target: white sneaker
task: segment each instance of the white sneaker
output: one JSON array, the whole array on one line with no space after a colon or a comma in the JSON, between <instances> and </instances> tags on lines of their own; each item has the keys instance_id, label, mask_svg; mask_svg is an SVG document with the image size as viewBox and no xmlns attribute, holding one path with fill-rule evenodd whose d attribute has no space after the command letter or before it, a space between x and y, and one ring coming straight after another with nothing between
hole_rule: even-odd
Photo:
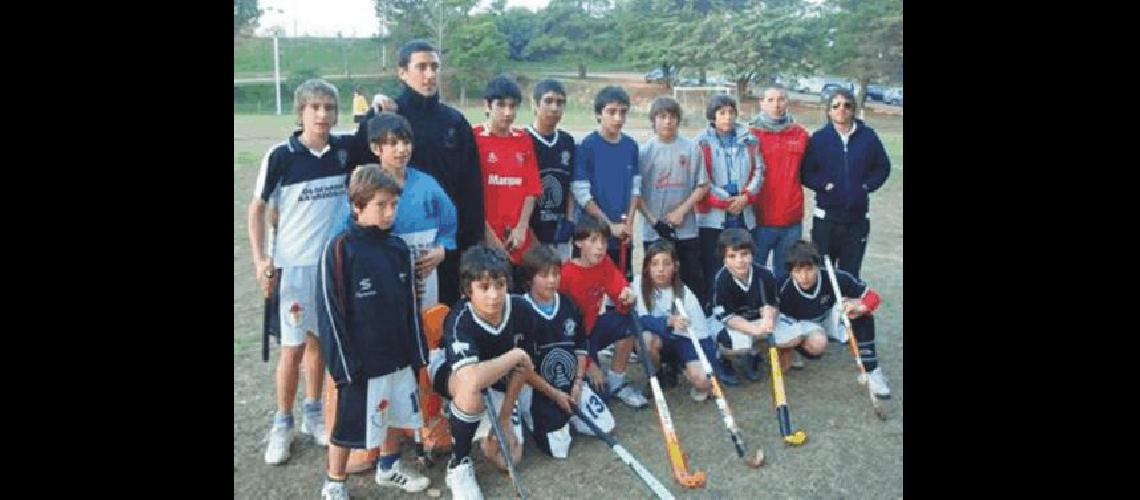
<instances>
[{"instance_id":1,"label":"white sneaker","mask_svg":"<svg viewBox=\"0 0 1140 500\"><path fill-rule=\"evenodd\" d=\"M290 456L290 447L293 440L293 434L292 429L283 425L274 425L269 432L266 439L268 442L264 456L264 460L267 464L276 465L282 464L288 460Z\"/></svg>"},{"instance_id":2,"label":"white sneaker","mask_svg":"<svg viewBox=\"0 0 1140 500\"><path fill-rule=\"evenodd\" d=\"M349 496L347 492L347 488L344 481L330 481L326 479L321 490L321 496L322 500L349 500Z\"/></svg>"},{"instance_id":3,"label":"white sneaker","mask_svg":"<svg viewBox=\"0 0 1140 500\"><path fill-rule=\"evenodd\" d=\"M447 468L445 480L447 486L451 491L453 500L483 500L483 496L479 487L476 481L474 470L470 457L466 457L454 468Z\"/></svg>"},{"instance_id":4,"label":"white sneaker","mask_svg":"<svg viewBox=\"0 0 1140 500\"><path fill-rule=\"evenodd\" d=\"M886 378L881 367L881 365L868 374L868 382L875 397L882 399L889 399L891 395L890 393L890 389L887 384Z\"/></svg>"},{"instance_id":5,"label":"white sneaker","mask_svg":"<svg viewBox=\"0 0 1140 500\"><path fill-rule=\"evenodd\" d=\"M691 387L689 393L691 399L698 402L702 402L708 400L709 393L700 391L694 387Z\"/></svg>"},{"instance_id":6,"label":"white sneaker","mask_svg":"<svg viewBox=\"0 0 1140 500\"><path fill-rule=\"evenodd\" d=\"M324 421L323 412L319 411L315 412L303 411L303 417L300 429L300 433L311 435L319 446L328 446L329 442Z\"/></svg>"},{"instance_id":7,"label":"white sneaker","mask_svg":"<svg viewBox=\"0 0 1140 500\"><path fill-rule=\"evenodd\" d=\"M382 470L377 466L375 477L375 482L382 486L389 486L401 488L406 492L413 493L425 490L430 485L430 479L420 474L413 469L405 469L401 468L401 461L397 460L390 469L386 471Z\"/></svg>"},{"instance_id":8,"label":"white sneaker","mask_svg":"<svg viewBox=\"0 0 1140 500\"><path fill-rule=\"evenodd\" d=\"M630 385L624 385L615 395L624 403L632 408L638 409L646 407L648 405L648 401L641 392L641 391Z\"/></svg>"},{"instance_id":9,"label":"white sneaker","mask_svg":"<svg viewBox=\"0 0 1140 500\"><path fill-rule=\"evenodd\" d=\"M599 359L612 360L614 353L614 345L612 344L602 350L598 352ZM636 351L631 351L630 353L629 362L634 363L639 362L639 357Z\"/></svg>"}]
</instances>

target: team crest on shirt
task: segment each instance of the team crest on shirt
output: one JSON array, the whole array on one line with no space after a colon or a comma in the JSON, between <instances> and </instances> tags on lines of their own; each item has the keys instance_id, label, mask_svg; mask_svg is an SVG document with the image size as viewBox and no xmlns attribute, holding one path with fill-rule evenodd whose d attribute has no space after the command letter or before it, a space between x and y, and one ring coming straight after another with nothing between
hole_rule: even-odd
<instances>
[{"instance_id":1,"label":"team crest on shirt","mask_svg":"<svg viewBox=\"0 0 1140 500\"><path fill-rule=\"evenodd\" d=\"M347 159L348 153L345 149L341 149L337 151L337 157L339 164L341 168L345 168L347 165Z\"/></svg>"},{"instance_id":2,"label":"team crest on shirt","mask_svg":"<svg viewBox=\"0 0 1140 500\"><path fill-rule=\"evenodd\" d=\"M563 333L565 337L573 337L576 323L572 318L568 318L564 323L564 331Z\"/></svg>"},{"instance_id":3,"label":"team crest on shirt","mask_svg":"<svg viewBox=\"0 0 1140 500\"><path fill-rule=\"evenodd\" d=\"M561 348L553 348L544 356L540 365L539 370L544 378L556 387L564 387L571 384L571 380L576 370L576 359L574 355L566 350Z\"/></svg>"},{"instance_id":4,"label":"team crest on shirt","mask_svg":"<svg viewBox=\"0 0 1140 500\"><path fill-rule=\"evenodd\" d=\"M522 343L524 339L525 338L523 333L515 333L513 337L513 344L515 347L519 347Z\"/></svg>"},{"instance_id":5,"label":"team crest on shirt","mask_svg":"<svg viewBox=\"0 0 1140 500\"><path fill-rule=\"evenodd\" d=\"M561 154L561 164L564 166L569 166L571 153L567 150L563 150Z\"/></svg>"},{"instance_id":6,"label":"team crest on shirt","mask_svg":"<svg viewBox=\"0 0 1140 500\"><path fill-rule=\"evenodd\" d=\"M496 154L493 151L488 153L487 158L487 162L493 164L498 162L498 159Z\"/></svg>"},{"instance_id":7,"label":"team crest on shirt","mask_svg":"<svg viewBox=\"0 0 1140 500\"><path fill-rule=\"evenodd\" d=\"M457 340L451 343L451 347L452 351L458 356L463 357L467 356L466 350L470 348L470 344Z\"/></svg>"},{"instance_id":8,"label":"team crest on shirt","mask_svg":"<svg viewBox=\"0 0 1140 500\"><path fill-rule=\"evenodd\" d=\"M355 293L355 297L359 299L375 295L378 292L372 288L371 279L369 278L362 278L359 283L357 290Z\"/></svg>"},{"instance_id":9,"label":"team crest on shirt","mask_svg":"<svg viewBox=\"0 0 1140 500\"><path fill-rule=\"evenodd\" d=\"M526 157L522 152L516 152L516 158L517 162L521 167L524 163L525 165Z\"/></svg>"},{"instance_id":10,"label":"team crest on shirt","mask_svg":"<svg viewBox=\"0 0 1140 500\"><path fill-rule=\"evenodd\" d=\"M690 167L690 159L689 155L685 154L681 154L679 157L679 163L682 168L687 169Z\"/></svg>"},{"instance_id":11,"label":"team crest on shirt","mask_svg":"<svg viewBox=\"0 0 1140 500\"><path fill-rule=\"evenodd\" d=\"M288 321L292 327L300 327L302 322L303 308L299 302L293 302L289 308Z\"/></svg>"},{"instance_id":12,"label":"team crest on shirt","mask_svg":"<svg viewBox=\"0 0 1140 500\"><path fill-rule=\"evenodd\" d=\"M456 131L453 127L448 129L444 137L444 141L443 143L446 148L452 148L456 147L457 143Z\"/></svg>"}]
</instances>

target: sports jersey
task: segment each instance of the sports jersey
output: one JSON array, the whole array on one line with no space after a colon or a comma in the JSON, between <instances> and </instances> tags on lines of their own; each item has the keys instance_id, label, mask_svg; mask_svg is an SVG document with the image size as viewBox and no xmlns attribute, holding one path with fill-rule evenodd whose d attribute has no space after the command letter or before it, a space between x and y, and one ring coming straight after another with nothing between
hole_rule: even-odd
<instances>
[{"instance_id":1,"label":"sports jersey","mask_svg":"<svg viewBox=\"0 0 1140 500\"><path fill-rule=\"evenodd\" d=\"M445 348L446 361L451 367L451 373L457 373L463 366L496 358L518 346L522 346L526 335L533 331L533 317L530 313L530 305L519 296L509 295L504 304L502 320L498 326L492 326L477 317L469 301L464 300L447 315L444 324L444 336L440 347ZM506 391L505 382L501 379L491 386L498 391Z\"/></svg>"},{"instance_id":2,"label":"sports jersey","mask_svg":"<svg viewBox=\"0 0 1140 500\"><path fill-rule=\"evenodd\" d=\"M353 153L355 149L353 136L330 136L328 144L322 151L313 151L298 140L301 132L297 131L284 142L271 148L263 159L254 188L254 197L266 202L274 201L278 211L276 238L272 245L272 261L275 268L317 265L324 243L345 228L350 212L346 189L348 172L360 162Z\"/></svg>"},{"instance_id":3,"label":"sports jersey","mask_svg":"<svg viewBox=\"0 0 1140 500\"><path fill-rule=\"evenodd\" d=\"M641 147L639 154L639 170L641 177L641 195L645 206L655 219L662 220L666 214L684 202L700 184L707 184L709 181L703 158L694 142L678 135L672 143L664 143L655 136ZM689 210L683 217L681 225L675 227L677 239L692 239L698 236L695 210ZM649 242L659 240L660 236L650 224L643 224L643 241Z\"/></svg>"},{"instance_id":4,"label":"sports jersey","mask_svg":"<svg viewBox=\"0 0 1140 500\"><path fill-rule=\"evenodd\" d=\"M585 332L581 314L570 298L558 292L554 297L553 311L549 314L543 311L529 293L523 296L534 315L534 329L525 339L523 348L530 354L536 370L549 384L558 390L569 393L577 375L578 355L584 356L588 354ZM570 417L541 391L535 389L531 406L531 412L537 420L541 420L543 429L556 429L565 424Z\"/></svg>"},{"instance_id":5,"label":"sports jersey","mask_svg":"<svg viewBox=\"0 0 1140 500\"><path fill-rule=\"evenodd\" d=\"M572 187L578 205L577 213L580 218L588 202L592 199L613 223L621 223L621 217L629 207L632 196L640 196L641 182L638 166L639 151L637 143L629 136L623 133L616 144L606 141L597 131L593 131L583 139L577 149Z\"/></svg>"},{"instance_id":6,"label":"sports jersey","mask_svg":"<svg viewBox=\"0 0 1140 500\"><path fill-rule=\"evenodd\" d=\"M452 250L456 248L456 211L452 202L435 179L409 165L405 171L405 179L392 228L392 233L403 239L411 251L417 254L440 245L447 249ZM422 280L422 294L419 298L421 307L429 307L438 303L438 269L433 269L431 273Z\"/></svg>"},{"instance_id":7,"label":"sports jersey","mask_svg":"<svg viewBox=\"0 0 1140 500\"><path fill-rule=\"evenodd\" d=\"M603 257L600 263L591 267L584 267L571 260L564 262L561 267L561 278L559 291L568 295L582 312L585 328L587 335L591 333L596 322L601 306L603 295L608 296L613 303L618 304L621 291L627 286L627 282L615 265L609 258ZM629 308L619 306L619 311L623 313Z\"/></svg>"},{"instance_id":8,"label":"sports jersey","mask_svg":"<svg viewBox=\"0 0 1140 500\"><path fill-rule=\"evenodd\" d=\"M543 194L533 145L530 135L524 130L512 128L506 137L493 135L484 123L474 127L473 131L479 156L483 182L484 213L487 222L500 240L505 239L506 228L512 228L517 224L526 197L531 196L539 197ZM511 262L517 264L531 243L532 238L529 231L521 246L511 251Z\"/></svg>"},{"instance_id":9,"label":"sports jersey","mask_svg":"<svg viewBox=\"0 0 1140 500\"><path fill-rule=\"evenodd\" d=\"M818 268L818 275L815 285L809 290L801 290L790 275L781 282L779 289L779 309L781 314L799 320L816 320L828 314L836 302L826 269ZM836 270L836 276L842 295L849 298L862 298L869 289L863 281L842 270Z\"/></svg>"},{"instance_id":10,"label":"sports jersey","mask_svg":"<svg viewBox=\"0 0 1140 500\"><path fill-rule=\"evenodd\" d=\"M540 242L552 243L559 221L565 218L567 205L570 199L570 182L573 171L576 146L572 135L558 128L551 136L543 136L529 124L525 129L531 134L542 186L542 194L531 217L530 225Z\"/></svg>"},{"instance_id":11,"label":"sports jersey","mask_svg":"<svg viewBox=\"0 0 1140 500\"><path fill-rule=\"evenodd\" d=\"M738 281L727 268L722 266L715 276L711 303L713 315L718 322L725 325L732 316L739 316L749 321L760 319L760 308L764 306L777 306L776 282L772 273L765 267L756 264L752 264L747 282Z\"/></svg>"}]
</instances>

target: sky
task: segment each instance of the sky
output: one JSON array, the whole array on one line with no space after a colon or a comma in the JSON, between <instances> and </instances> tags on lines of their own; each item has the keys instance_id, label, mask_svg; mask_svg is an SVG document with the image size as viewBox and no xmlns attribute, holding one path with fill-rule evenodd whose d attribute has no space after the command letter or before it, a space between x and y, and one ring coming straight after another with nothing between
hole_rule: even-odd
<instances>
[{"instance_id":1,"label":"sky","mask_svg":"<svg viewBox=\"0 0 1140 500\"><path fill-rule=\"evenodd\" d=\"M264 34L270 27L279 26L284 28L288 36L309 36L336 37L339 30L344 37L358 37L367 38L377 34L379 26L374 10L374 0L259 0L259 7L265 11L260 19L258 34ZM545 6L550 0L507 0L507 7L521 6L536 10ZM482 0L480 6L489 5L490 0Z\"/></svg>"}]
</instances>

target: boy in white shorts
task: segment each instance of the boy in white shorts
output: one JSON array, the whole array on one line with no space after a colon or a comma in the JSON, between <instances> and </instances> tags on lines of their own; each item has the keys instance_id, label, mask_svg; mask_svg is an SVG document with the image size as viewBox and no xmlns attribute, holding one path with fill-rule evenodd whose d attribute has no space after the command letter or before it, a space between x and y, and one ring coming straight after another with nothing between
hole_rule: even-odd
<instances>
[{"instance_id":1,"label":"boy in white shorts","mask_svg":"<svg viewBox=\"0 0 1140 500\"><path fill-rule=\"evenodd\" d=\"M375 480L379 485L397 487L409 492L424 491L431 481L410 468L402 469L399 464L401 429L415 429L423 425L418 404L416 370L427 363L426 342L420 327L412 255L406 243L391 232L401 191L395 180L376 165L364 165L353 171L349 193L354 220L348 228L327 243L319 265L318 319L322 354L338 392L336 415L329 446L327 475L321 494L326 499L346 499L345 470L350 450L381 447Z\"/></svg>"},{"instance_id":2,"label":"boy in white shorts","mask_svg":"<svg viewBox=\"0 0 1140 500\"><path fill-rule=\"evenodd\" d=\"M317 265L323 244L342 229L349 213L345 187L348 173L360 162L354 137L331 136L331 129L337 123L338 95L337 88L321 79L312 79L301 84L294 92L294 107L301 127L283 142L275 145L265 155L257 177L254 195L248 209L248 231L256 279L268 298L277 284L278 292L281 352L275 375L277 408L264 457L265 463L277 465L288 460L293 439L293 406L303 357L306 394L301 432L312 435L319 445L328 445L320 399L324 367L319 352L317 339L316 298ZM275 241L266 246L267 213L271 204L274 208Z\"/></svg>"},{"instance_id":3,"label":"boy in white shorts","mask_svg":"<svg viewBox=\"0 0 1140 500\"><path fill-rule=\"evenodd\" d=\"M830 277L820 267L821 258L813 243L801 240L790 246L785 262L789 275L783 279L779 287L779 317L773 335L776 345L781 348L781 363L786 370L790 357L783 353L795 347L809 359L816 359L824 352L828 336L842 343L850 340L835 313L837 300L830 284ZM881 302L880 296L862 281L844 270L836 270L836 277L842 297L844 311L849 317L858 345L861 361L868 375L868 381L875 396L881 399L890 398L890 391L882 368L878 365L875 341L873 312Z\"/></svg>"}]
</instances>

